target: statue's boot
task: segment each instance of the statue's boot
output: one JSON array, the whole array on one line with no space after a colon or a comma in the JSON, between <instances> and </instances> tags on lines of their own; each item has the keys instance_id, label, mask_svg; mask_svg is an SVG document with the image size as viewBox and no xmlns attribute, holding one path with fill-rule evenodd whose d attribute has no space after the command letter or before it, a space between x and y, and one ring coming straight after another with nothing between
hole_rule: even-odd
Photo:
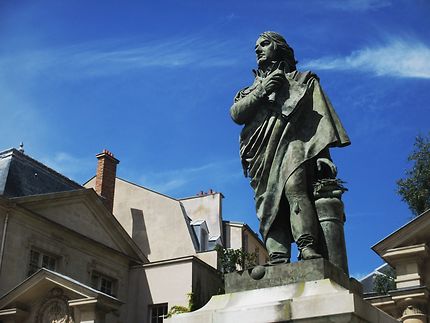
<instances>
[{"instance_id":1,"label":"statue's boot","mask_svg":"<svg viewBox=\"0 0 430 323\"><path fill-rule=\"evenodd\" d=\"M300 257L302 260L306 260L313 259L322 258L322 255L316 252L313 248L309 247L306 247L301 250L300 251Z\"/></svg>"},{"instance_id":2,"label":"statue's boot","mask_svg":"<svg viewBox=\"0 0 430 323\"><path fill-rule=\"evenodd\" d=\"M286 254L278 255L271 254L269 257L270 257L270 259L267 264L270 266L274 266L274 265L290 263L290 256L289 258Z\"/></svg>"},{"instance_id":3,"label":"statue's boot","mask_svg":"<svg viewBox=\"0 0 430 323\"><path fill-rule=\"evenodd\" d=\"M312 204L307 196L297 196L297 195L289 199L294 203L290 203L290 218L293 237L299 250L299 259L304 260L313 259L322 257L322 255L317 252L318 248L317 244L318 228L318 220Z\"/></svg>"},{"instance_id":4,"label":"statue's boot","mask_svg":"<svg viewBox=\"0 0 430 323\"><path fill-rule=\"evenodd\" d=\"M309 187L311 187L311 179L313 178L312 167L308 167L309 165L303 164L296 169L290 176L285 185L284 192L289 204L290 212L290 220L292 236L299 250L299 258L304 260L323 257L317 252L317 241L319 224L314 205L309 196Z\"/></svg>"}]
</instances>

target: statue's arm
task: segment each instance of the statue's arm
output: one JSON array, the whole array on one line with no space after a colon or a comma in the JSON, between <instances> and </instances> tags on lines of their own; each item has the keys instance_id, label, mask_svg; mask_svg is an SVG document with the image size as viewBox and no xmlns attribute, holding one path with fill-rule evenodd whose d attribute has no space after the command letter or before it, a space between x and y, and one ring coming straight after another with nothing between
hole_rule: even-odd
<instances>
[{"instance_id":1,"label":"statue's arm","mask_svg":"<svg viewBox=\"0 0 430 323\"><path fill-rule=\"evenodd\" d=\"M236 123L240 124L244 124L250 121L256 113L260 105L264 101L267 96L267 94L264 88L261 84L257 84L254 88L246 88L238 92L235 98L234 103L230 109L230 113L232 118Z\"/></svg>"},{"instance_id":2,"label":"statue's arm","mask_svg":"<svg viewBox=\"0 0 430 323\"><path fill-rule=\"evenodd\" d=\"M235 102L231 108L230 111L232 118L237 124L244 124L252 120L262 102L266 100L268 96L282 86L286 79L285 76L284 65L279 64L276 69L263 79L256 79L253 86L240 91L235 98Z\"/></svg>"}]
</instances>

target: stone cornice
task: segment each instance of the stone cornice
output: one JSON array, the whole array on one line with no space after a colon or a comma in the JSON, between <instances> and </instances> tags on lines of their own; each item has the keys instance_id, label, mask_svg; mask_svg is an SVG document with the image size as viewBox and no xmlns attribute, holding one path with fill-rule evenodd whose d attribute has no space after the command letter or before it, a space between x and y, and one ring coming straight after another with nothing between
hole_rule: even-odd
<instances>
[{"instance_id":1,"label":"stone cornice","mask_svg":"<svg viewBox=\"0 0 430 323\"><path fill-rule=\"evenodd\" d=\"M410 261L412 260L421 261L429 256L429 249L427 245L423 243L423 244L409 246L389 249L383 254L381 256L384 260L390 263L394 262L403 261Z\"/></svg>"},{"instance_id":2,"label":"stone cornice","mask_svg":"<svg viewBox=\"0 0 430 323\"><path fill-rule=\"evenodd\" d=\"M400 228L374 245L372 248L376 253L382 257L389 249L393 249L406 244L409 241L416 245L418 241L415 241L420 233L426 231L430 232L430 209L429 209ZM422 234L425 236L430 236L426 234ZM425 241L421 241L422 243L427 242Z\"/></svg>"}]
</instances>

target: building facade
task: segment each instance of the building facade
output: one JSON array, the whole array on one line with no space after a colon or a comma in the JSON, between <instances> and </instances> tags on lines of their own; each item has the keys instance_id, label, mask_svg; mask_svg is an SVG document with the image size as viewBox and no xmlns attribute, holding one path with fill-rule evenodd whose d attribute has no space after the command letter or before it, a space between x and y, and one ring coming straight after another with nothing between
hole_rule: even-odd
<instances>
[{"instance_id":1,"label":"building facade","mask_svg":"<svg viewBox=\"0 0 430 323\"><path fill-rule=\"evenodd\" d=\"M212 296L222 291L221 278L218 272L218 259L215 247L219 245L228 248L241 249L248 252L256 252L262 264L268 257L264 244L246 224L223 221L222 212L222 193L211 190L199 193L195 196L181 199L176 199L120 178L104 176L105 179L114 181L115 192L113 199L113 214L148 259L149 263L132 267L133 280L145 282L140 288L130 289L131 297L139 301L134 308L146 308L146 311L136 311L132 321L144 321L146 316L155 317L155 313L164 313L174 306L188 307L190 296L196 308L203 306ZM83 185L88 188L94 187L97 192L97 179L104 171L99 164L97 175Z\"/></svg>"},{"instance_id":2,"label":"building facade","mask_svg":"<svg viewBox=\"0 0 430 323\"><path fill-rule=\"evenodd\" d=\"M172 306L188 306L190 296L196 308L202 306L215 294L219 292L221 283L215 246L246 248L243 236L248 236L248 250L255 251L257 245L262 249L258 251L265 260L263 243L245 224L232 224L222 220L222 194L212 191L184 199L176 199L116 177L116 167L119 162L108 150L98 155L97 175L83 186L67 178L16 149L0 152L0 322L44 323L49 322L104 322L109 323L160 322ZM238 234L231 231L234 226L239 226Z\"/></svg>"},{"instance_id":3,"label":"building facade","mask_svg":"<svg viewBox=\"0 0 430 323\"><path fill-rule=\"evenodd\" d=\"M372 296L367 298L372 304L402 322L409 323L425 323L430 321L430 298L429 294L430 284L430 254L429 250L430 240L430 210L428 210L411 221L376 244L372 249L394 269L396 274L395 280L396 288L390 291L385 295Z\"/></svg>"},{"instance_id":4,"label":"building facade","mask_svg":"<svg viewBox=\"0 0 430 323\"><path fill-rule=\"evenodd\" d=\"M2 195L0 199L0 292L3 296L0 300L0 321L5 322L45 322L54 320L68 322L74 318L78 322L85 320L89 322L103 319L107 322L127 321L127 313L122 304L127 302L130 266L149 262L145 256L105 206L94 190L86 189L17 150L11 149L0 154L0 174Z\"/></svg>"}]
</instances>

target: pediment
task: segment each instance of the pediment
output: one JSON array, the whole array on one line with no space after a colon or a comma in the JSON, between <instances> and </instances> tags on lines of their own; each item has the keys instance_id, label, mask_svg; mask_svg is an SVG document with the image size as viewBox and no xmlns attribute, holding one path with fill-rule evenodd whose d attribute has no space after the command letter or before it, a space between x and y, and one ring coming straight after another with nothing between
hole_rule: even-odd
<instances>
[{"instance_id":1,"label":"pediment","mask_svg":"<svg viewBox=\"0 0 430 323\"><path fill-rule=\"evenodd\" d=\"M430 245L430 209L429 209L400 228L373 246L372 248L375 252L381 256L385 254L389 249L404 248L410 246L418 245L422 244L426 245Z\"/></svg>"},{"instance_id":2,"label":"pediment","mask_svg":"<svg viewBox=\"0 0 430 323\"><path fill-rule=\"evenodd\" d=\"M14 317L21 317L33 322L42 322L44 316L49 315L50 307L55 307L56 315L63 317L73 317L73 307L89 304L98 304L109 310L117 310L123 303L116 298L98 291L71 278L43 268L25 280L5 295L0 300L0 319Z\"/></svg>"},{"instance_id":3,"label":"pediment","mask_svg":"<svg viewBox=\"0 0 430 323\"><path fill-rule=\"evenodd\" d=\"M97 242L137 260L145 261L145 257L112 214L106 208L96 193L91 189L82 189L73 191L36 195L10 199L18 206L23 208L33 214L44 218Z\"/></svg>"}]
</instances>

